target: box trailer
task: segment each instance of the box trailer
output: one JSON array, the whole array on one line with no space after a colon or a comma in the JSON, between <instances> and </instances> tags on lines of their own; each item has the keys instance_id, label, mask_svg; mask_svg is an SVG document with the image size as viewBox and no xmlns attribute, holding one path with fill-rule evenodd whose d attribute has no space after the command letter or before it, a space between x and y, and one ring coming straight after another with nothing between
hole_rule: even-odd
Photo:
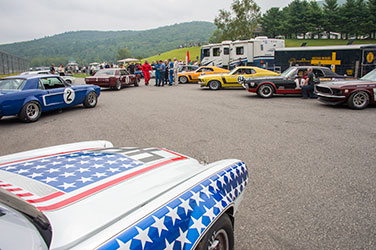
<instances>
[{"instance_id":1,"label":"box trailer","mask_svg":"<svg viewBox=\"0 0 376 250\"><path fill-rule=\"evenodd\" d=\"M262 67L263 68L273 68L274 62L274 51L278 48L284 48L286 42L282 39L270 39L266 37L256 37L255 39L231 41L223 41L222 43L205 45L201 49L201 64L205 66L216 66L231 69L239 65L240 60L245 65Z\"/></svg>"},{"instance_id":2,"label":"box trailer","mask_svg":"<svg viewBox=\"0 0 376 250\"><path fill-rule=\"evenodd\" d=\"M310 65L325 66L330 68L335 72L342 75L357 77L361 77L376 67L376 62L375 58L376 50L376 44L365 44L363 45L352 45L330 46L299 47L281 48L277 48L275 51L275 61L274 70L279 71L283 71L292 66L305 66Z\"/></svg>"}]
</instances>

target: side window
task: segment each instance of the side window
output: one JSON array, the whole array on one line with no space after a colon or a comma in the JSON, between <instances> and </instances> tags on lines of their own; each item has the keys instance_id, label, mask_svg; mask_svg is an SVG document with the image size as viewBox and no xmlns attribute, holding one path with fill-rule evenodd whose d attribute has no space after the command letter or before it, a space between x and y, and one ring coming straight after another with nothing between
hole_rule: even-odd
<instances>
[{"instance_id":1,"label":"side window","mask_svg":"<svg viewBox=\"0 0 376 250\"><path fill-rule=\"evenodd\" d=\"M120 70L120 74L121 76L126 75L125 71L124 70Z\"/></svg>"},{"instance_id":2,"label":"side window","mask_svg":"<svg viewBox=\"0 0 376 250\"><path fill-rule=\"evenodd\" d=\"M38 89L40 89L44 90L45 89L43 84L41 80L43 79L40 79L38 85Z\"/></svg>"},{"instance_id":3,"label":"side window","mask_svg":"<svg viewBox=\"0 0 376 250\"><path fill-rule=\"evenodd\" d=\"M198 72L202 72L203 70L203 68L201 68L196 71Z\"/></svg>"},{"instance_id":4,"label":"side window","mask_svg":"<svg viewBox=\"0 0 376 250\"><path fill-rule=\"evenodd\" d=\"M318 69L314 69L313 72L316 77L324 77L324 73L320 70Z\"/></svg>"},{"instance_id":5,"label":"side window","mask_svg":"<svg viewBox=\"0 0 376 250\"><path fill-rule=\"evenodd\" d=\"M230 50L228 49L230 48L226 47L224 49L224 55L229 55Z\"/></svg>"},{"instance_id":6,"label":"side window","mask_svg":"<svg viewBox=\"0 0 376 250\"><path fill-rule=\"evenodd\" d=\"M244 47L236 47L236 55L243 55L244 53Z\"/></svg>"},{"instance_id":7,"label":"side window","mask_svg":"<svg viewBox=\"0 0 376 250\"><path fill-rule=\"evenodd\" d=\"M203 52L203 57L210 57L210 49L204 49Z\"/></svg>"},{"instance_id":8,"label":"side window","mask_svg":"<svg viewBox=\"0 0 376 250\"><path fill-rule=\"evenodd\" d=\"M61 80L60 82L60 79L55 77L52 77L48 78L44 78L40 79L40 80L43 85L45 89L49 89L60 88L65 87L65 86Z\"/></svg>"},{"instance_id":9,"label":"side window","mask_svg":"<svg viewBox=\"0 0 376 250\"><path fill-rule=\"evenodd\" d=\"M246 74L254 74L257 72L253 69L246 69Z\"/></svg>"},{"instance_id":10,"label":"side window","mask_svg":"<svg viewBox=\"0 0 376 250\"><path fill-rule=\"evenodd\" d=\"M220 56L220 49L218 48L213 48L213 56Z\"/></svg>"}]
</instances>

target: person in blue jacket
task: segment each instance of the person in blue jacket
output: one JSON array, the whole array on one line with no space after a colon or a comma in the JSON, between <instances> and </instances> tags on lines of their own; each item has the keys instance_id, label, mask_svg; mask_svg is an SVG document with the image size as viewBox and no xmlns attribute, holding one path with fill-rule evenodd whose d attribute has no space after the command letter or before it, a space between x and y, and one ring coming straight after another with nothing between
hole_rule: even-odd
<instances>
[{"instance_id":1,"label":"person in blue jacket","mask_svg":"<svg viewBox=\"0 0 376 250\"><path fill-rule=\"evenodd\" d=\"M173 86L172 85L174 78L174 63L170 60L172 59L168 59L168 63L169 77L169 86Z\"/></svg>"},{"instance_id":2,"label":"person in blue jacket","mask_svg":"<svg viewBox=\"0 0 376 250\"><path fill-rule=\"evenodd\" d=\"M155 86L159 86L160 84L160 64L158 60L157 59L155 66Z\"/></svg>"},{"instance_id":3,"label":"person in blue jacket","mask_svg":"<svg viewBox=\"0 0 376 250\"><path fill-rule=\"evenodd\" d=\"M165 75L166 71L166 67L165 63L161 60L160 61L160 82L161 86L164 86Z\"/></svg>"}]
</instances>

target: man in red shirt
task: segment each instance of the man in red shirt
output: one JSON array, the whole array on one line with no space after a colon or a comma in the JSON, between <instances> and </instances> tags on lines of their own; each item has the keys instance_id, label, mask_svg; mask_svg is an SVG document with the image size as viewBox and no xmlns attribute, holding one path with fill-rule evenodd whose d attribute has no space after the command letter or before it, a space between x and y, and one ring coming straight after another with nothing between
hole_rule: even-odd
<instances>
[{"instance_id":1,"label":"man in red shirt","mask_svg":"<svg viewBox=\"0 0 376 250\"><path fill-rule=\"evenodd\" d=\"M148 60L145 60L145 62L142 66L142 70L144 77L145 81L145 85L148 85L149 84L150 76L150 72L152 69L151 65L148 62Z\"/></svg>"}]
</instances>

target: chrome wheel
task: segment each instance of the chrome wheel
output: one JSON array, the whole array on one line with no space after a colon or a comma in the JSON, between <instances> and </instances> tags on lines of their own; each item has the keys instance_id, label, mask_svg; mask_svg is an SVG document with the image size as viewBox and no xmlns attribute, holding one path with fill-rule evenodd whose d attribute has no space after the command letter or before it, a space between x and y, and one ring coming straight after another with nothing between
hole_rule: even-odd
<instances>
[{"instance_id":1,"label":"chrome wheel","mask_svg":"<svg viewBox=\"0 0 376 250\"><path fill-rule=\"evenodd\" d=\"M31 102L26 103L22 108L18 115L19 118L24 122L34 122L38 120L41 114L41 108L40 104L35 101L31 101Z\"/></svg>"},{"instance_id":2,"label":"chrome wheel","mask_svg":"<svg viewBox=\"0 0 376 250\"><path fill-rule=\"evenodd\" d=\"M94 92L90 92L92 93L89 93L88 98L88 103L92 106L94 106L95 105L97 100L96 96Z\"/></svg>"},{"instance_id":3,"label":"chrome wheel","mask_svg":"<svg viewBox=\"0 0 376 250\"><path fill-rule=\"evenodd\" d=\"M220 231L215 232L209 242L208 250L228 250L230 249L229 238L227 233L226 230L222 229L218 230Z\"/></svg>"},{"instance_id":4,"label":"chrome wheel","mask_svg":"<svg viewBox=\"0 0 376 250\"><path fill-rule=\"evenodd\" d=\"M220 84L219 81L215 80L214 81L210 81L209 84L209 88L212 90L218 90L220 88Z\"/></svg>"},{"instance_id":5,"label":"chrome wheel","mask_svg":"<svg viewBox=\"0 0 376 250\"><path fill-rule=\"evenodd\" d=\"M179 79L180 83L184 83L183 84L188 82L188 78L184 76L181 76Z\"/></svg>"},{"instance_id":6,"label":"chrome wheel","mask_svg":"<svg viewBox=\"0 0 376 250\"><path fill-rule=\"evenodd\" d=\"M120 90L121 88L121 83L119 79L116 83L115 88L116 90Z\"/></svg>"},{"instance_id":7,"label":"chrome wheel","mask_svg":"<svg viewBox=\"0 0 376 250\"><path fill-rule=\"evenodd\" d=\"M272 96L273 94L273 87L269 84L264 84L259 87L258 92L259 96L263 97L264 98L268 98Z\"/></svg>"},{"instance_id":8,"label":"chrome wheel","mask_svg":"<svg viewBox=\"0 0 376 250\"><path fill-rule=\"evenodd\" d=\"M97 102L97 94L93 91L89 93L86 97L83 103L84 107L88 108L92 108L96 106Z\"/></svg>"},{"instance_id":9,"label":"chrome wheel","mask_svg":"<svg viewBox=\"0 0 376 250\"><path fill-rule=\"evenodd\" d=\"M37 119L35 118L39 117L40 110L38 105L37 104L32 102L32 103L27 104L26 109L26 114L29 119L32 120Z\"/></svg>"},{"instance_id":10,"label":"chrome wheel","mask_svg":"<svg viewBox=\"0 0 376 250\"><path fill-rule=\"evenodd\" d=\"M354 95L353 100L354 106L359 108L364 106L365 104L366 102L367 104L368 99L368 95L366 93L362 92L359 92Z\"/></svg>"}]
</instances>

